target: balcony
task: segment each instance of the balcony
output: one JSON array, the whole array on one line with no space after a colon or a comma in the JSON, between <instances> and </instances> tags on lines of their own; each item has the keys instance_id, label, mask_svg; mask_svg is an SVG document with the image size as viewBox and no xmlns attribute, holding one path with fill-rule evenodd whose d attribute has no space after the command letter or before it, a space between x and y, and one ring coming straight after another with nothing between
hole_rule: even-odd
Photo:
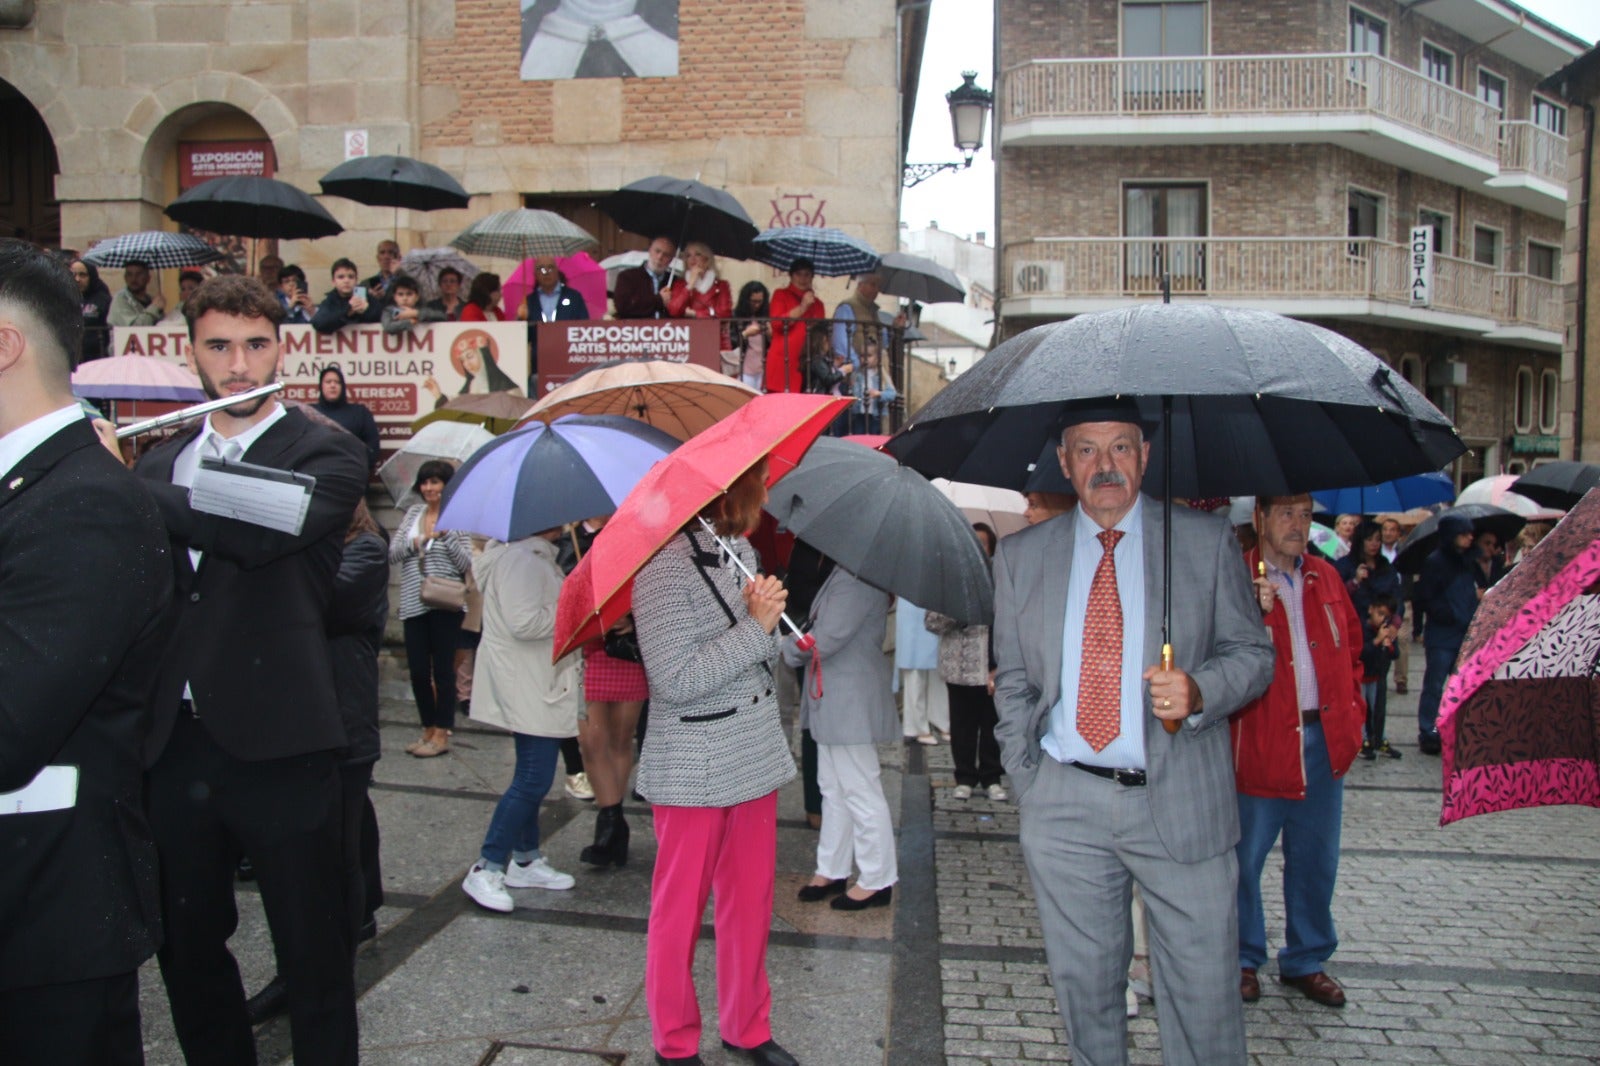
<instances>
[{"instance_id":1,"label":"balcony","mask_svg":"<svg viewBox=\"0 0 1600 1066\"><path fill-rule=\"evenodd\" d=\"M1341 318L1455 334L1540 350L1560 351L1563 331L1563 286L1547 279L1497 272L1492 266L1436 254L1430 306L1412 306L1407 248L1371 238L1065 238L1047 237L1008 245L1003 254L1003 313L1008 317L1062 317L1161 298L1161 274L1170 274L1173 300L1196 297L1224 304L1259 307L1296 317Z\"/></svg>"},{"instance_id":2,"label":"balcony","mask_svg":"<svg viewBox=\"0 0 1600 1066\"><path fill-rule=\"evenodd\" d=\"M1540 129L1543 138L1521 128L1529 123L1502 123L1493 106L1384 58L1367 54L1337 53L1264 56L1214 56L1150 59L1114 58L1034 60L1005 71L1000 82L999 140L1003 146L1090 145L1141 147L1231 144L1328 143L1559 218L1565 211L1565 140Z\"/></svg>"}]
</instances>

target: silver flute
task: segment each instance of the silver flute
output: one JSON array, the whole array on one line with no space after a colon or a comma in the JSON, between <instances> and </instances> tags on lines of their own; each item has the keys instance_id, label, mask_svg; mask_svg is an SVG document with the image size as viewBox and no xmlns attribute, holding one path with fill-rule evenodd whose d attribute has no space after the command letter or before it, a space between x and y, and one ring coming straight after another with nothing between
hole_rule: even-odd
<instances>
[{"instance_id":1,"label":"silver flute","mask_svg":"<svg viewBox=\"0 0 1600 1066\"><path fill-rule=\"evenodd\" d=\"M119 440L182 424L204 416L214 411L225 409L248 401L272 395L284 389L284 383L280 381L241 393L212 400L117 429L116 436Z\"/></svg>"}]
</instances>

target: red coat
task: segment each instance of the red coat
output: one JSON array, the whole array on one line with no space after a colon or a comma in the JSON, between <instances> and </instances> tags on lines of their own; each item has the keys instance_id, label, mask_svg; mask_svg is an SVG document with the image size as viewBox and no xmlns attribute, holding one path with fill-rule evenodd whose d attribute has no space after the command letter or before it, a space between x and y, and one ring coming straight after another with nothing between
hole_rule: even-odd
<instances>
[{"instance_id":1,"label":"red coat","mask_svg":"<svg viewBox=\"0 0 1600 1066\"><path fill-rule=\"evenodd\" d=\"M1307 634L1318 684L1322 724L1334 777L1344 776L1360 749L1366 708L1360 691L1362 628L1344 584L1333 565L1309 551L1301 558L1304 577L1303 605ZM1264 618L1275 648L1274 679L1265 693L1235 713L1230 721L1238 792L1264 798L1304 799L1305 789L1302 738L1287 611L1277 602ZM1259 549L1244 554L1252 576L1257 572Z\"/></svg>"},{"instance_id":2,"label":"red coat","mask_svg":"<svg viewBox=\"0 0 1600 1066\"><path fill-rule=\"evenodd\" d=\"M825 318L825 312L821 299L815 300L799 321L783 321L801 303L805 292L790 285L776 291L771 298L772 341L767 354L767 364L764 384L767 392L803 392L808 330L804 320Z\"/></svg>"},{"instance_id":3,"label":"red coat","mask_svg":"<svg viewBox=\"0 0 1600 1066\"><path fill-rule=\"evenodd\" d=\"M693 311L693 317L727 320L732 314L731 290L727 281L718 278L707 292L700 292L689 287L684 278L680 277L673 281L665 302L668 316L674 318L686 317L686 311Z\"/></svg>"}]
</instances>

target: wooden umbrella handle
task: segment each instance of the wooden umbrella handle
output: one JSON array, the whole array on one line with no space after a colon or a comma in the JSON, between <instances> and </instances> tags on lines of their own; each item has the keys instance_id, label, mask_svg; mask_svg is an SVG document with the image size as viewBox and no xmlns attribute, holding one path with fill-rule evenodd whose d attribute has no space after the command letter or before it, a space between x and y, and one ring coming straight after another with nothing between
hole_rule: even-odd
<instances>
[{"instance_id":1,"label":"wooden umbrella handle","mask_svg":"<svg viewBox=\"0 0 1600 1066\"><path fill-rule=\"evenodd\" d=\"M1171 644L1164 644L1162 648L1162 670L1172 670L1174 663L1174 652ZM1182 720L1161 719L1163 727L1168 735L1175 735L1182 727Z\"/></svg>"}]
</instances>

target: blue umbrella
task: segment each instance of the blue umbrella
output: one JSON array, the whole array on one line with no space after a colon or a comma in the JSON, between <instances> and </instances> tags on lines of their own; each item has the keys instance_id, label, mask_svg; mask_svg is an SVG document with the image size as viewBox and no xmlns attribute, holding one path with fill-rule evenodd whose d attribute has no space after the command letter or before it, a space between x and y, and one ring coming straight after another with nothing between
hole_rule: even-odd
<instances>
[{"instance_id":1,"label":"blue umbrella","mask_svg":"<svg viewBox=\"0 0 1600 1066\"><path fill-rule=\"evenodd\" d=\"M444 493L438 527L472 532L509 542L576 521L614 512L623 498L654 463L680 444L675 438L640 421L613 415L568 415L549 424L540 423L502 435L473 454L454 475Z\"/></svg>"},{"instance_id":2,"label":"blue umbrella","mask_svg":"<svg viewBox=\"0 0 1600 1066\"><path fill-rule=\"evenodd\" d=\"M837 229L808 226L795 226L764 230L752 240L752 258L786 272L796 258L808 258L813 262L816 274L824 276L839 276L871 272L879 266L880 256L870 245Z\"/></svg>"},{"instance_id":3,"label":"blue umbrella","mask_svg":"<svg viewBox=\"0 0 1600 1066\"><path fill-rule=\"evenodd\" d=\"M1401 511L1453 501L1456 495L1455 486L1450 476L1442 472L1431 472L1397 479L1370 486L1329 490L1311 493L1313 499L1333 514L1370 514Z\"/></svg>"}]
</instances>

